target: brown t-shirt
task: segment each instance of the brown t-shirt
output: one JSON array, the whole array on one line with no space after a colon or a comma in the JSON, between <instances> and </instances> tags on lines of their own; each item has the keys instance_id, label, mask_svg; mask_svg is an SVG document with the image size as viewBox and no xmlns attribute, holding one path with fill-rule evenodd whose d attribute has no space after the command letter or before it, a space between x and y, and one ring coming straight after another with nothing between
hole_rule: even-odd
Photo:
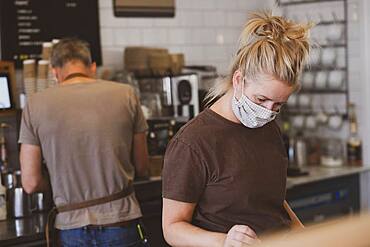
<instances>
[{"instance_id":1,"label":"brown t-shirt","mask_svg":"<svg viewBox=\"0 0 370 247\"><path fill-rule=\"evenodd\" d=\"M290 223L289 217L283 208L283 202L285 198L286 186L286 171L288 162L278 126L274 121L260 128L251 129L230 121L217 114L210 109L206 109L181 129L168 146L165 157L163 173L163 197L169 199L197 204L193 218L193 224L207 230L227 233L233 225L239 224L247 225L254 229L258 234L287 227Z\"/></svg>"},{"instance_id":2,"label":"brown t-shirt","mask_svg":"<svg viewBox=\"0 0 370 247\"><path fill-rule=\"evenodd\" d=\"M134 169L131 159L132 143L134 134L146 131L147 125L141 109L139 101L135 94L134 89L127 85L106 81L99 80L86 83L66 84L45 90L30 97L23 113L19 142L40 146L50 175L54 201L57 206L66 205L106 196L125 189L130 180L134 178ZM70 229L92 224L106 224L133 219L141 217L141 211L134 194L125 198L93 207L58 214L55 227L59 229Z\"/></svg>"}]
</instances>

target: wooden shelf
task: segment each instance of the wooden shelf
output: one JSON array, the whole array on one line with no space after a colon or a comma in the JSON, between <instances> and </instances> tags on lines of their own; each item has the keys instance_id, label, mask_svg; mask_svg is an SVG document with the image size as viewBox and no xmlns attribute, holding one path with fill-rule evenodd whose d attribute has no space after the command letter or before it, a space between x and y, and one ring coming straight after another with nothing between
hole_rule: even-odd
<instances>
[{"instance_id":1,"label":"wooden shelf","mask_svg":"<svg viewBox=\"0 0 370 247\"><path fill-rule=\"evenodd\" d=\"M12 116L16 115L22 111L21 109L12 109L8 110L0 110L0 117L5 117Z\"/></svg>"},{"instance_id":2,"label":"wooden shelf","mask_svg":"<svg viewBox=\"0 0 370 247\"><path fill-rule=\"evenodd\" d=\"M289 6L293 5L308 4L317 3L334 2L343 2L343 0L306 0L302 1L296 1L284 2L278 1L281 6Z\"/></svg>"}]
</instances>

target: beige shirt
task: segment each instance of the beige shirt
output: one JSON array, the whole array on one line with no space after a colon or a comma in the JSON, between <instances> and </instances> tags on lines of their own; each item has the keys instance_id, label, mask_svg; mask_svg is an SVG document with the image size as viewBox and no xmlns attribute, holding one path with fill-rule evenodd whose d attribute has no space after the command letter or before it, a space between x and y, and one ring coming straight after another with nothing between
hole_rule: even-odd
<instances>
[{"instance_id":1,"label":"beige shirt","mask_svg":"<svg viewBox=\"0 0 370 247\"><path fill-rule=\"evenodd\" d=\"M106 81L99 80L86 83L67 84L48 89L31 97L23 112L19 142L25 144L40 145L50 175L54 201L57 206L75 203L102 197L123 190L134 177L134 168L131 158L133 135L147 130L147 124L141 110L139 101L133 89L127 85ZM130 196L108 203L75 211L62 213L57 216L55 227L59 229L69 229L81 227L90 224L108 224L137 218L141 216L140 208L134 194Z\"/></svg>"}]
</instances>

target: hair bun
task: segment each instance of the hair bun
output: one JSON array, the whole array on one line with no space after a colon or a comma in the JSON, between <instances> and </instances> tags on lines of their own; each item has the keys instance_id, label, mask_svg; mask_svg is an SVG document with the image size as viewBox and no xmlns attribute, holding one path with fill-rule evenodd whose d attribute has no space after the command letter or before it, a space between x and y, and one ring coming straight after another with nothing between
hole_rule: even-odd
<instances>
[{"instance_id":1,"label":"hair bun","mask_svg":"<svg viewBox=\"0 0 370 247\"><path fill-rule=\"evenodd\" d=\"M252 13L250 19L247 24L245 28L245 34L249 34L250 38L259 39L263 38L272 41L279 41L302 40L306 40L308 37L308 31L312 26L312 24L305 25L299 24L294 23L284 18L277 16L273 16L271 12L262 12L260 13Z\"/></svg>"},{"instance_id":2,"label":"hair bun","mask_svg":"<svg viewBox=\"0 0 370 247\"><path fill-rule=\"evenodd\" d=\"M274 18L272 17L267 17L259 20L259 25L257 25L253 33L259 37L263 37L269 39L274 39L272 40L283 38L285 34L286 30L285 31L284 23L280 23L279 19L274 20Z\"/></svg>"}]
</instances>

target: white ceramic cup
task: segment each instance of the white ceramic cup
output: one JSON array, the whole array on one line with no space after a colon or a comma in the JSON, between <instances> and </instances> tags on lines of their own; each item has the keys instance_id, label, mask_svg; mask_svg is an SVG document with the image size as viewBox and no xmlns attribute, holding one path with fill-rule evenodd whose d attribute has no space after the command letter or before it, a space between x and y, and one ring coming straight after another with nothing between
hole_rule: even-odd
<instances>
[{"instance_id":1,"label":"white ceramic cup","mask_svg":"<svg viewBox=\"0 0 370 247\"><path fill-rule=\"evenodd\" d=\"M297 115L293 117L292 124L294 128L301 129L304 127L305 123L305 116L303 115Z\"/></svg>"},{"instance_id":2,"label":"white ceramic cup","mask_svg":"<svg viewBox=\"0 0 370 247\"><path fill-rule=\"evenodd\" d=\"M297 96L296 94L292 94L289 98L287 102L287 104L288 106L293 108L297 106L297 100L298 102Z\"/></svg>"},{"instance_id":3,"label":"white ceramic cup","mask_svg":"<svg viewBox=\"0 0 370 247\"><path fill-rule=\"evenodd\" d=\"M343 124L343 120L341 115L339 114L333 114L335 115L331 115L328 120L328 124L329 128L336 130L341 128L342 124Z\"/></svg>"},{"instance_id":4,"label":"white ceramic cup","mask_svg":"<svg viewBox=\"0 0 370 247\"><path fill-rule=\"evenodd\" d=\"M323 110L319 112L318 112L316 116L317 122L317 123L322 125L326 125L329 119L329 117L327 113L326 114Z\"/></svg>"},{"instance_id":5,"label":"white ceramic cup","mask_svg":"<svg viewBox=\"0 0 370 247\"><path fill-rule=\"evenodd\" d=\"M305 126L308 129L315 129L317 126L317 120L316 116L312 115L310 115L306 117Z\"/></svg>"},{"instance_id":6,"label":"white ceramic cup","mask_svg":"<svg viewBox=\"0 0 370 247\"><path fill-rule=\"evenodd\" d=\"M344 31L344 26L345 25L337 23L339 24L334 24L329 27L327 35L327 40L332 43L339 43L343 37Z\"/></svg>"},{"instance_id":7,"label":"white ceramic cup","mask_svg":"<svg viewBox=\"0 0 370 247\"><path fill-rule=\"evenodd\" d=\"M338 70L332 70L334 71L330 71L328 78L328 84L329 88L334 89L341 89L343 85L344 77L344 71Z\"/></svg>"},{"instance_id":8,"label":"white ceramic cup","mask_svg":"<svg viewBox=\"0 0 370 247\"><path fill-rule=\"evenodd\" d=\"M315 81L315 76L314 72L308 71L306 72L304 72L302 78L302 87L306 89L312 89L314 87Z\"/></svg>"},{"instance_id":9,"label":"white ceramic cup","mask_svg":"<svg viewBox=\"0 0 370 247\"><path fill-rule=\"evenodd\" d=\"M316 48L314 50L313 48L311 52L310 53L309 60L309 64L313 66L315 66L319 65L320 61L320 49Z\"/></svg>"},{"instance_id":10,"label":"white ceramic cup","mask_svg":"<svg viewBox=\"0 0 370 247\"><path fill-rule=\"evenodd\" d=\"M311 104L312 99L310 95L306 94L300 94L298 97L298 103L299 107L304 108L308 108L312 105Z\"/></svg>"},{"instance_id":11,"label":"white ceramic cup","mask_svg":"<svg viewBox=\"0 0 370 247\"><path fill-rule=\"evenodd\" d=\"M327 80L328 74L327 76L327 71L320 71L316 74L315 83L315 88L320 89L325 89L327 86Z\"/></svg>"},{"instance_id":12,"label":"white ceramic cup","mask_svg":"<svg viewBox=\"0 0 370 247\"><path fill-rule=\"evenodd\" d=\"M333 67L335 66L336 56L336 49L334 48L325 48L327 49L323 49L322 53L321 60L322 65L326 66Z\"/></svg>"}]
</instances>

